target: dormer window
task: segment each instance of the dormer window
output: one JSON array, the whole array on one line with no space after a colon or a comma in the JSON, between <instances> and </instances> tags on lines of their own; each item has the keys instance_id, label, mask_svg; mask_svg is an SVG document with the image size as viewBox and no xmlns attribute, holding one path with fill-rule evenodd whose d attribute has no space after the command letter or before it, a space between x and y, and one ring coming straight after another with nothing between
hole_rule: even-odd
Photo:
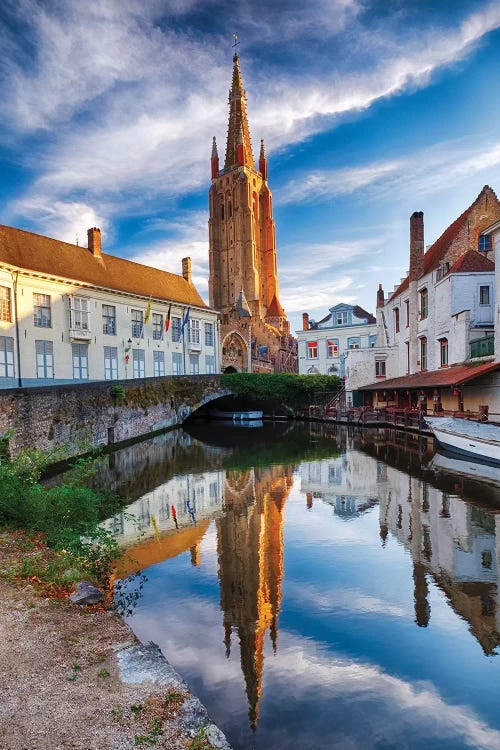
<instances>
[{"instance_id":1,"label":"dormer window","mask_svg":"<svg viewBox=\"0 0 500 750\"><path fill-rule=\"evenodd\" d=\"M342 312L337 312L336 315L336 325L338 326L347 325L349 321L348 320L348 314L347 310Z\"/></svg>"},{"instance_id":2,"label":"dormer window","mask_svg":"<svg viewBox=\"0 0 500 750\"><path fill-rule=\"evenodd\" d=\"M480 251L487 252L491 250L491 236L489 235L479 235L478 240L478 250Z\"/></svg>"}]
</instances>

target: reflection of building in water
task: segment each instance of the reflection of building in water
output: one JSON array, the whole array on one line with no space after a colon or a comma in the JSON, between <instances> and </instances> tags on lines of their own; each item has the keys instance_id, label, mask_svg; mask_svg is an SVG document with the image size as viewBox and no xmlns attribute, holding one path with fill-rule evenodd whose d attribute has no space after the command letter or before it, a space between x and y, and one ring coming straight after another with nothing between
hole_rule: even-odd
<instances>
[{"instance_id":1,"label":"reflection of building in water","mask_svg":"<svg viewBox=\"0 0 500 750\"><path fill-rule=\"evenodd\" d=\"M127 544L137 540L138 534L152 536L157 530L161 532L173 529L179 526L196 525L198 521L209 518L222 509L224 496L224 472L220 470L193 475L189 474L175 477L153 489L128 506L124 512L118 514L104 524L108 528L117 533L120 544Z\"/></svg>"},{"instance_id":2,"label":"reflection of building in water","mask_svg":"<svg viewBox=\"0 0 500 750\"><path fill-rule=\"evenodd\" d=\"M251 726L255 729L258 719L258 706L262 688L265 633L269 630L273 648L277 649L277 620L280 608L283 570L283 507L292 485L293 467L273 466L269 468L227 473L225 488L225 514L217 520L219 573L226 646L228 658L231 650L231 634L234 629L239 637L242 669L244 674Z\"/></svg>"},{"instance_id":3,"label":"reflection of building in water","mask_svg":"<svg viewBox=\"0 0 500 750\"><path fill-rule=\"evenodd\" d=\"M500 643L500 614L498 598L497 577L500 551L496 529L500 516L470 504L456 496L447 494L419 479L414 478L388 467L390 489L380 504L380 527L383 544L389 530L410 550L413 561L414 592L416 623L426 627L430 618L427 575L431 574L433 579L445 594L454 610L468 621L471 630L487 655Z\"/></svg>"},{"instance_id":4,"label":"reflection of building in water","mask_svg":"<svg viewBox=\"0 0 500 750\"><path fill-rule=\"evenodd\" d=\"M387 467L385 463L375 461L365 454L354 450L350 450L342 456L304 463L301 467L301 491L306 494L307 507L311 508L313 504L313 498L320 498L325 502L333 506L335 514L345 518L353 517L369 509L379 502L380 487L385 487L387 480ZM382 490L381 497L385 496Z\"/></svg>"}]
</instances>

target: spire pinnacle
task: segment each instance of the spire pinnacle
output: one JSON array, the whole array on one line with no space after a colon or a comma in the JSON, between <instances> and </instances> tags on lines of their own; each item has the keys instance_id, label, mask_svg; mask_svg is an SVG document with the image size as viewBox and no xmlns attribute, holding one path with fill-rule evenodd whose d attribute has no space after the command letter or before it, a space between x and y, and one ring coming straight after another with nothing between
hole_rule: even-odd
<instances>
[{"instance_id":1,"label":"spire pinnacle","mask_svg":"<svg viewBox=\"0 0 500 750\"><path fill-rule=\"evenodd\" d=\"M237 148L240 136L240 128L242 132L244 150L244 161L243 166L255 168L253 159L250 135L246 111L246 93L244 89L239 63L239 56L235 53L233 60L232 84L229 93L229 118L227 140L226 155L224 168L228 169L239 166Z\"/></svg>"},{"instance_id":2,"label":"spire pinnacle","mask_svg":"<svg viewBox=\"0 0 500 750\"><path fill-rule=\"evenodd\" d=\"M213 139L212 150L211 158L214 159L214 158L218 159L218 154L217 149L216 138L214 135Z\"/></svg>"}]
</instances>

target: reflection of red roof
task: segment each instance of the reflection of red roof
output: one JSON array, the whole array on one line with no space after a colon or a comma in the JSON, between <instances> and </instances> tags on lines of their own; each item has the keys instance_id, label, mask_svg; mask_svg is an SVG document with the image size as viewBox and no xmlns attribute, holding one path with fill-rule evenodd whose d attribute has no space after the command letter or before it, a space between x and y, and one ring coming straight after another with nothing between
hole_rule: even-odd
<instances>
[{"instance_id":1,"label":"reflection of red roof","mask_svg":"<svg viewBox=\"0 0 500 750\"><path fill-rule=\"evenodd\" d=\"M376 391L391 389L413 389L443 387L453 387L475 379L481 376L494 371L500 368L500 362L487 362L489 363L457 365L432 371L421 372L410 375L378 381L369 385L363 386L358 390Z\"/></svg>"},{"instance_id":2,"label":"reflection of red roof","mask_svg":"<svg viewBox=\"0 0 500 750\"><path fill-rule=\"evenodd\" d=\"M478 252L473 250L469 250L457 260L450 270L450 273L461 273L484 272L490 272L495 270L495 264L490 260Z\"/></svg>"},{"instance_id":3,"label":"reflection of red roof","mask_svg":"<svg viewBox=\"0 0 500 750\"><path fill-rule=\"evenodd\" d=\"M0 262L45 275L128 293L165 300L190 304L200 307L206 307L196 289L181 276L103 253L101 258L97 258L86 248L11 227L0 225Z\"/></svg>"}]
</instances>

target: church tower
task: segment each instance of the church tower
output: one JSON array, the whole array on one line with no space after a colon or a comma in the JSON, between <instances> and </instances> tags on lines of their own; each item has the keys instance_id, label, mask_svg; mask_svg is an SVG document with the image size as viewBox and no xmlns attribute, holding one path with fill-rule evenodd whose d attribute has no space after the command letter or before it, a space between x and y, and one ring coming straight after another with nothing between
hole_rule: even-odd
<instances>
[{"instance_id":1,"label":"church tower","mask_svg":"<svg viewBox=\"0 0 500 750\"><path fill-rule=\"evenodd\" d=\"M290 341L278 342L279 337L289 337L290 327L279 300L276 251L276 236L272 210L272 197L267 178L267 158L262 140L257 168L254 160L246 109L246 97L241 74L239 56L234 54L232 80L229 95L229 117L224 167L220 169L216 138L213 139L211 159L211 185L209 193L209 283L210 305L222 312L223 364L230 369L262 371L256 361L265 354L272 367L264 367L263 371L288 369L293 371L295 366L282 367L281 363L287 358L279 354L280 345L294 349ZM224 336L229 336L231 324L236 332L224 348ZM231 351L233 359L224 358L225 353Z\"/></svg>"}]
</instances>

